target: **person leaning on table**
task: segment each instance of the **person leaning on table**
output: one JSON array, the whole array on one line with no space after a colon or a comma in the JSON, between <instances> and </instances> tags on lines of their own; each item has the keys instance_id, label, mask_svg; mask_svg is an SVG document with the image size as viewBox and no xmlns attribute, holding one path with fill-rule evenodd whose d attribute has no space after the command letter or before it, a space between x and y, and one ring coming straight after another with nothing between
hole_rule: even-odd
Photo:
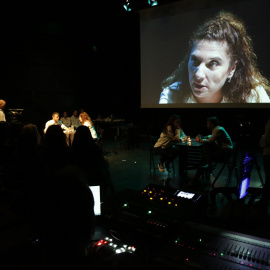
<instances>
[{"instance_id":1,"label":"person leaning on table","mask_svg":"<svg viewBox=\"0 0 270 270\"><path fill-rule=\"evenodd\" d=\"M59 122L59 114L58 112L54 112L52 115L52 119L46 122L45 126L44 133L45 134L49 126L54 125L60 125L63 130L68 130L68 126L67 128L60 120Z\"/></svg>"},{"instance_id":2,"label":"person leaning on table","mask_svg":"<svg viewBox=\"0 0 270 270\"><path fill-rule=\"evenodd\" d=\"M199 179L205 169L209 169L209 170L213 169L213 162L218 161L226 161L231 156L233 148L233 144L229 134L223 127L219 125L219 121L217 117L208 117L207 120L207 128L212 131L211 135L206 136L206 138L202 138L197 135L196 140L202 142L202 155L199 167L194 177L187 185L193 185L199 182Z\"/></svg>"},{"instance_id":3,"label":"person leaning on table","mask_svg":"<svg viewBox=\"0 0 270 270\"><path fill-rule=\"evenodd\" d=\"M160 137L155 144L153 150L154 154L160 155L160 161L158 165L159 171L164 172L164 162L166 168L169 173L170 169L170 163L175 159L178 154L178 150L174 147L173 142L176 141L181 141L183 137L185 137L186 136L181 127L181 125L180 116L176 115L171 115L173 116L170 116L167 122L164 127L163 131L161 132Z\"/></svg>"}]
</instances>

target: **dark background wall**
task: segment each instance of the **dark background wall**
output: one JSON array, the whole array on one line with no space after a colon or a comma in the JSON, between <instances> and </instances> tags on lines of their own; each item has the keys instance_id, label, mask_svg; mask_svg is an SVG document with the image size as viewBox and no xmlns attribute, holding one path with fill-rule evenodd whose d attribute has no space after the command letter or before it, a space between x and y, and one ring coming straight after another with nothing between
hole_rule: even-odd
<instances>
[{"instance_id":1,"label":"dark background wall","mask_svg":"<svg viewBox=\"0 0 270 270\"><path fill-rule=\"evenodd\" d=\"M84 108L93 119L98 115L105 117L112 114L116 117L122 118L139 125L141 130L146 132L149 127L153 127L153 132L159 133L170 114L178 113L182 118L184 132L192 136L205 131L205 118L214 115L219 117L223 126L227 128L233 137L237 138L243 129L239 123L247 123L248 131L253 137L253 141L257 140L263 131L266 120L269 116L269 109L140 109L140 59L139 14L135 12L125 12L120 1L91 1L79 0L72 2L42 0L40 1L29 1L21 3L7 2L2 10L0 29L0 98L5 99L9 108L24 108L23 121L34 123L43 128L46 121L50 119L52 112L57 111L61 114L65 109L70 113L75 109ZM209 6L216 1L207 1Z\"/></svg>"},{"instance_id":2,"label":"dark background wall","mask_svg":"<svg viewBox=\"0 0 270 270\"><path fill-rule=\"evenodd\" d=\"M93 118L100 114L106 116L112 114L121 116L125 110L129 108L139 107L139 41L138 36L139 27L137 14L127 14L121 6L113 1L83 1L65 2L56 0L52 1L29 2L21 4L10 4L5 8L3 21L1 25L0 57L1 75L0 89L2 98L6 100L9 108L24 108L24 118L43 122L49 120L53 111L61 112L67 109L70 113L74 109L84 108Z\"/></svg>"}]
</instances>

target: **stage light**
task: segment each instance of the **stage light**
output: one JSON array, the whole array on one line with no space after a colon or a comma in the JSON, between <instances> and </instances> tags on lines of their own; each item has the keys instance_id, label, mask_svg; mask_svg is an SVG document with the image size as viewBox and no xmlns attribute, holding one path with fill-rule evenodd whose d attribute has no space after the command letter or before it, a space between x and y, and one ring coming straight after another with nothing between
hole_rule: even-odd
<instances>
[{"instance_id":1,"label":"stage light","mask_svg":"<svg viewBox=\"0 0 270 270\"><path fill-rule=\"evenodd\" d=\"M124 2L123 6L126 11L132 11L130 0L125 0L125 4Z\"/></svg>"},{"instance_id":2,"label":"stage light","mask_svg":"<svg viewBox=\"0 0 270 270\"><path fill-rule=\"evenodd\" d=\"M158 3L156 0L148 0L148 4L151 6L155 6L159 4Z\"/></svg>"}]
</instances>

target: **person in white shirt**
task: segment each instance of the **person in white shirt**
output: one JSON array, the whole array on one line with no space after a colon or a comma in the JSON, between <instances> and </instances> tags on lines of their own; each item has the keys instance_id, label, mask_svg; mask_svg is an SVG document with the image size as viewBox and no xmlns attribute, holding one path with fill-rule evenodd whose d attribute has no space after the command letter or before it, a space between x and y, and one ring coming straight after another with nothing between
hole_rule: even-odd
<instances>
[{"instance_id":1,"label":"person in white shirt","mask_svg":"<svg viewBox=\"0 0 270 270\"><path fill-rule=\"evenodd\" d=\"M5 114L3 110L6 104L6 102L5 101L1 99L0 102L0 121L6 122L6 119Z\"/></svg>"},{"instance_id":2,"label":"person in white shirt","mask_svg":"<svg viewBox=\"0 0 270 270\"><path fill-rule=\"evenodd\" d=\"M82 125L89 127L91 134L93 138L93 139L97 139L98 138L96 130L95 130L93 122L90 117L86 112L82 112L81 114L80 112L79 119Z\"/></svg>"},{"instance_id":3,"label":"person in white shirt","mask_svg":"<svg viewBox=\"0 0 270 270\"><path fill-rule=\"evenodd\" d=\"M49 126L54 125L60 125L63 130L68 130L68 126L67 128L60 120L59 122L59 114L58 112L54 112L52 115L52 120L47 121L45 125L44 133L46 133L47 130Z\"/></svg>"},{"instance_id":4,"label":"person in white shirt","mask_svg":"<svg viewBox=\"0 0 270 270\"><path fill-rule=\"evenodd\" d=\"M71 118L69 117L68 116L67 112L65 111L64 110L63 115L60 119L61 122L67 127L71 127Z\"/></svg>"}]
</instances>

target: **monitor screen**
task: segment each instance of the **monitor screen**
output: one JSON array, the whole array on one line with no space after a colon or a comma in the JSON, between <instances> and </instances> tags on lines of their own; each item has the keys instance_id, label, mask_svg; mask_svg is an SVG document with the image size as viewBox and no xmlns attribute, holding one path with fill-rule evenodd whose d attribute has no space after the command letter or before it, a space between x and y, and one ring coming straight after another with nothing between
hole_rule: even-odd
<instances>
[{"instance_id":1,"label":"monitor screen","mask_svg":"<svg viewBox=\"0 0 270 270\"><path fill-rule=\"evenodd\" d=\"M92 192L94 199L94 212L96 216L100 216L101 214L101 201L100 186L89 186L89 187Z\"/></svg>"},{"instance_id":2,"label":"monitor screen","mask_svg":"<svg viewBox=\"0 0 270 270\"><path fill-rule=\"evenodd\" d=\"M180 191L177 195L177 197L179 197L187 199L192 199L195 195L196 194L184 191Z\"/></svg>"},{"instance_id":3,"label":"monitor screen","mask_svg":"<svg viewBox=\"0 0 270 270\"><path fill-rule=\"evenodd\" d=\"M248 187L249 187L250 180L247 176L247 178L243 179L240 184L239 197L241 199L243 199L247 194Z\"/></svg>"},{"instance_id":4,"label":"monitor screen","mask_svg":"<svg viewBox=\"0 0 270 270\"><path fill-rule=\"evenodd\" d=\"M270 33L268 15L270 8L270 1L266 0L258 1L249 0L245 1L210 1L201 0L197 1L178 1L168 4L146 9L140 11L140 43L141 65L141 108L270 108L268 84L260 83L270 78L270 68L269 64L270 58L268 51L270 44ZM244 43L235 49L235 57L230 54L232 50L228 43L214 41L210 39L203 43L198 42L190 42L192 35L196 32L195 41L199 35L198 30L207 20L212 19L222 11L232 14L241 21L246 31L240 34L239 42ZM256 65L258 72L249 72ZM234 33L234 29L230 28L231 33ZM244 42L249 40L250 44Z\"/></svg>"}]
</instances>

